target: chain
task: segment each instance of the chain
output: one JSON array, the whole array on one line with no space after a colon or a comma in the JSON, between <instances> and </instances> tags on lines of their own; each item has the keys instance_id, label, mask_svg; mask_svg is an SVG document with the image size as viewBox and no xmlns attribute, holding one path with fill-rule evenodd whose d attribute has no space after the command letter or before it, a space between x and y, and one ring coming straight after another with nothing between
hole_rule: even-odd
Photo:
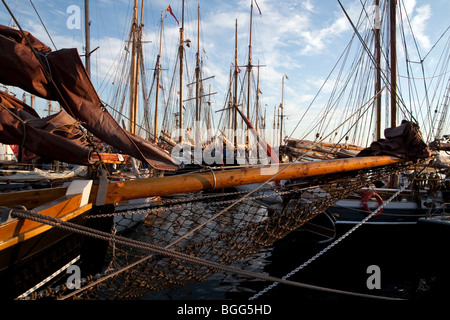
<instances>
[{"instance_id":1,"label":"chain","mask_svg":"<svg viewBox=\"0 0 450 320\"><path fill-rule=\"evenodd\" d=\"M250 191L239 191L230 193L217 195L203 196L188 198L187 200L183 199L171 199L163 201L158 201L155 203L149 205L147 202L147 208L145 208L134 210L120 211L112 213L98 214L94 215L90 215L86 217L90 219L95 218L102 218L114 216L137 215L147 212L162 210L168 210L176 208L180 206L180 203L192 202L201 201L208 199L226 196L238 195L243 194L248 194ZM259 200L276 196L281 196L286 195L291 193L300 192L306 190L307 188L301 189L292 189L284 191L280 191L276 189L269 189L265 189L261 191L263 194L251 197L247 197L246 200ZM219 201L209 202L210 205L225 205L236 201L234 198L229 200L223 200ZM273 190L275 193L265 193L263 192ZM145 205L146 203L139 203L135 206ZM173 205L166 205L166 204L176 203ZM318 186L313 187L308 188L314 188Z\"/></svg>"},{"instance_id":2,"label":"chain","mask_svg":"<svg viewBox=\"0 0 450 320\"><path fill-rule=\"evenodd\" d=\"M344 234L318 253L302 264L281 278L284 280L288 279L293 275L317 259L340 242L347 237L366 222L378 213L388 204L394 199L409 186L409 179L408 182L375 210L373 211L365 218L351 229ZM275 287L280 283L275 282L270 285L259 292L253 296L248 299L252 300L256 299Z\"/></svg>"}]
</instances>

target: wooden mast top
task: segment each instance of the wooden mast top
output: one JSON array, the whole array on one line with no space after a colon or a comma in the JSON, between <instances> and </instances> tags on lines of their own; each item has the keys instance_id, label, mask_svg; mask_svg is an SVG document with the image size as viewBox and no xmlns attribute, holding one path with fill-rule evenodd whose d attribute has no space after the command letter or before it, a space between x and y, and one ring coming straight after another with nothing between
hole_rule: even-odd
<instances>
[{"instance_id":1,"label":"wooden mast top","mask_svg":"<svg viewBox=\"0 0 450 320\"><path fill-rule=\"evenodd\" d=\"M133 12L132 33L132 50L130 72L130 93L129 128L128 128L131 133L135 134L135 121L134 123L135 117L136 107L137 101L135 100L136 96L135 93L137 92L136 83L135 84L137 72L136 68L137 64L136 60L137 50L137 31L138 25L137 10L138 0L134 0Z\"/></svg>"},{"instance_id":2,"label":"wooden mast top","mask_svg":"<svg viewBox=\"0 0 450 320\"><path fill-rule=\"evenodd\" d=\"M250 121L250 114L251 92L251 83L252 61L252 30L253 4L253 0L251 0L250 15L249 37L249 49L248 54L247 75L247 117ZM249 147L249 129L247 129L246 141L247 149L248 151Z\"/></svg>"},{"instance_id":3,"label":"wooden mast top","mask_svg":"<svg viewBox=\"0 0 450 320\"><path fill-rule=\"evenodd\" d=\"M179 77L180 75L179 94L179 131L180 136L179 138L179 142L183 142L183 67L184 45L184 0L182 2L182 21L180 31L179 57L180 63L180 71Z\"/></svg>"},{"instance_id":4,"label":"wooden mast top","mask_svg":"<svg viewBox=\"0 0 450 320\"><path fill-rule=\"evenodd\" d=\"M397 63L396 40L396 8L397 0L390 0L390 46L391 44L390 53L391 85L391 128L396 127L397 109Z\"/></svg>"},{"instance_id":5,"label":"wooden mast top","mask_svg":"<svg viewBox=\"0 0 450 320\"><path fill-rule=\"evenodd\" d=\"M158 140L158 120L159 98L160 82L161 74L161 59L162 43L163 21L163 11L161 14L160 39L159 44L159 53L157 57L156 72L156 81L157 79L156 88L156 94L155 109L154 130L154 136L155 144Z\"/></svg>"},{"instance_id":6,"label":"wooden mast top","mask_svg":"<svg viewBox=\"0 0 450 320\"><path fill-rule=\"evenodd\" d=\"M91 55L90 48L90 31L89 10L89 0L85 0L84 2L85 10L85 65L86 71L89 77L91 77L90 68L90 53Z\"/></svg>"}]
</instances>

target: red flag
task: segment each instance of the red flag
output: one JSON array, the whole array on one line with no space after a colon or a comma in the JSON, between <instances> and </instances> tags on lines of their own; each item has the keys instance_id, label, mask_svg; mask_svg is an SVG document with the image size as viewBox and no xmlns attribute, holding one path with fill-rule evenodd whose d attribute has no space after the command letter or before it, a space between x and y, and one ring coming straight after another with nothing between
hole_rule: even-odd
<instances>
[{"instance_id":1,"label":"red flag","mask_svg":"<svg viewBox=\"0 0 450 320\"><path fill-rule=\"evenodd\" d=\"M158 85L160 89L165 90L160 84Z\"/></svg>"},{"instance_id":2,"label":"red flag","mask_svg":"<svg viewBox=\"0 0 450 320\"><path fill-rule=\"evenodd\" d=\"M175 15L174 14L169 4L166 10L167 11L174 17L178 24L179 24L179 22Z\"/></svg>"},{"instance_id":3,"label":"red flag","mask_svg":"<svg viewBox=\"0 0 450 320\"><path fill-rule=\"evenodd\" d=\"M262 92L259 88L258 90L261 95L262 93Z\"/></svg>"}]
</instances>

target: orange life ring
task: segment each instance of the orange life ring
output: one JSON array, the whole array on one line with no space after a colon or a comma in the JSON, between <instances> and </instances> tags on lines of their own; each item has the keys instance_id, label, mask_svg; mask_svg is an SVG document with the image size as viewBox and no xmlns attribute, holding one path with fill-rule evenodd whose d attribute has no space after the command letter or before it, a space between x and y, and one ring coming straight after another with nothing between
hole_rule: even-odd
<instances>
[{"instance_id":1,"label":"orange life ring","mask_svg":"<svg viewBox=\"0 0 450 320\"><path fill-rule=\"evenodd\" d=\"M369 199L373 198L377 201L379 206L380 206L383 204L383 200L380 195L373 191L366 192L362 199L362 205L363 207L369 215L372 212L369 207L368 204ZM382 208L374 215L374 219L375 218L381 215L383 211L383 208Z\"/></svg>"}]
</instances>

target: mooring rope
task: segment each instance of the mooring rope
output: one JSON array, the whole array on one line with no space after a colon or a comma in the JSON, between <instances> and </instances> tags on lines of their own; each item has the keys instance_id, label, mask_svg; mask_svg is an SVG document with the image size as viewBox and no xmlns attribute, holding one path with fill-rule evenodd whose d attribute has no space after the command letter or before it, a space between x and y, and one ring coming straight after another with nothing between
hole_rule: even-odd
<instances>
[{"instance_id":1,"label":"mooring rope","mask_svg":"<svg viewBox=\"0 0 450 320\"><path fill-rule=\"evenodd\" d=\"M323 287L292 281L254 272L244 270L234 267L220 264L216 262L210 261L173 250L148 243L144 243L139 241L97 230L73 223L37 213L38 212L17 209L13 209L11 213L13 217L23 218L50 225L68 231L92 237L97 239L114 242L119 244L126 245L131 247L150 251L170 258L181 259L191 263L209 267L219 270L251 277L271 282L275 282L302 288L315 290L363 298L390 300L403 300L403 299L379 296L359 293Z\"/></svg>"}]
</instances>

